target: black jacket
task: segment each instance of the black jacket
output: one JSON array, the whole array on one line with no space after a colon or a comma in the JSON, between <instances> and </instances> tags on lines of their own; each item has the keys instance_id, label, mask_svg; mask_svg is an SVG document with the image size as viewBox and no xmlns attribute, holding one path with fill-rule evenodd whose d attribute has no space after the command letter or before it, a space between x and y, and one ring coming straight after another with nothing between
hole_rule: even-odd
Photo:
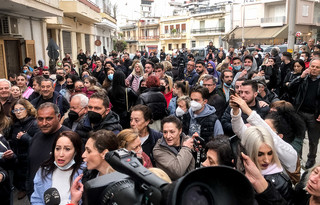
<instances>
[{"instance_id":1,"label":"black jacket","mask_svg":"<svg viewBox=\"0 0 320 205\"><path fill-rule=\"evenodd\" d=\"M128 102L128 109L132 106L133 106L136 101L138 97L138 95L130 88L126 88L121 87L117 88L116 94L111 87L110 91L109 89L108 96L112 105L112 111L113 111L122 117L122 114L127 111L126 97L126 93L125 89L127 90Z\"/></svg>"},{"instance_id":2,"label":"black jacket","mask_svg":"<svg viewBox=\"0 0 320 205\"><path fill-rule=\"evenodd\" d=\"M233 136L234 134L233 129L232 131L231 118L232 118L230 112L232 107L228 106L223 115L221 119L221 123L224 130L224 133L229 136ZM254 110L264 119L266 115L267 115L270 109L268 106L264 107L260 107L259 104L258 100L256 98L255 102L255 106L251 107L249 107L253 110ZM245 124L246 123L247 123L248 114L247 116L243 111L241 116Z\"/></svg>"},{"instance_id":3,"label":"black jacket","mask_svg":"<svg viewBox=\"0 0 320 205\"><path fill-rule=\"evenodd\" d=\"M159 138L160 139L162 137L162 133L156 131L148 127L147 129L148 129L149 136L147 140L142 144L142 148L143 152L144 152L149 156L151 161L153 165L154 166L155 166L155 162L153 157L153 153L152 152L155 145Z\"/></svg>"},{"instance_id":4,"label":"black jacket","mask_svg":"<svg viewBox=\"0 0 320 205\"><path fill-rule=\"evenodd\" d=\"M50 101L58 106L60 111L61 117L69 110L70 106L67 100L58 92L54 91L52 101ZM43 102L42 95L41 95L30 102L37 110L39 107Z\"/></svg>"},{"instance_id":5,"label":"black jacket","mask_svg":"<svg viewBox=\"0 0 320 205\"><path fill-rule=\"evenodd\" d=\"M19 189L25 189L25 185L24 184L26 181L28 171L29 155L28 157L29 152L29 148L31 141L33 137L36 133L40 132L40 128L39 130L35 117L29 117L24 120L20 121L19 120L12 125L11 141L11 145L12 149L17 156L17 162L18 162L14 169L15 173L15 185ZM26 133L22 135L20 139L16 138L17 134L21 131Z\"/></svg>"},{"instance_id":6,"label":"black jacket","mask_svg":"<svg viewBox=\"0 0 320 205\"><path fill-rule=\"evenodd\" d=\"M79 64L82 65L85 63L87 63L87 58L85 54L83 53L81 54L80 52L77 56L78 61L79 59Z\"/></svg>"},{"instance_id":7,"label":"black jacket","mask_svg":"<svg viewBox=\"0 0 320 205\"><path fill-rule=\"evenodd\" d=\"M103 67L101 69L98 73L97 71L98 67L97 67L93 70L92 74L98 81L101 85L102 85L106 77L106 74Z\"/></svg>"},{"instance_id":8,"label":"black jacket","mask_svg":"<svg viewBox=\"0 0 320 205\"><path fill-rule=\"evenodd\" d=\"M164 96L159 90L160 89L156 87L152 87L145 90L138 98L136 104L141 104L146 105L151 108L153 115L153 120L158 120L162 119L168 115L167 106L166 100Z\"/></svg>"},{"instance_id":9,"label":"black jacket","mask_svg":"<svg viewBox=\"0 0 320 205\"><path fill-rule=\"evenodd\" d=\"M266 89L266 96L264 97L262 97L259 93L257 97L258 101L263 101L269 104L270 104L276 101L279 101L278 95L274 92L273 92L268 89Z\"/></svg>"},{"instance_id":10,"label":"black jacket","mask_svg":"<svg viewBox=\"0 0 320 205\"><path fill-rule=\"evenodd\" d=\"M0 183L0 194L1 204L5 205L9 205L11 204L10 201L11 195L10 197L11 192L11 188L9 178L10 178L7 171L0 166L0 174L4 175L3 176L3 178L1 182Z\"/></svg>"},{"instance_id":11,"label":"black jacket","mask_svg":"<svg viewBox=\"0 0 320 205\"><path fill-rule=\"evenodd\" d=\"M215 107L216 111L216 114L220 120L227 106L227 104L225 98L224 98L218 94L216 90L215 90L209 94L208 103L206 103L214 107Z\"/></svg>"},{"instance_id":12,"label":"black jacket","mask_svg":"<svg viewBox=\"0 0 320 205\"><path fill-rule=\"evenodd\" d=\"M308 91L308 88L309 76L308 76L304 78L299 77L295 79L291 82L289 86L289 90L298 90L294 101L294 105L297 111L299 111L302 105ZM314 102L316 109L314 113L316 118L319 116L320 112L320 81L319 81L317 93L317 98L315 102Z\"/></svg>"},{"instance_id":13,"label":"black jacket","mask_svg":"<svg viewBox=\"0 0 320 205\"><path fill-rule=\"evenodd\" d=\"M120 120L119 116L114 112L112 111L110 111L107 115L99 124L93 125L93 128L87 115L85 116L83 121L80 123L78 125L75 131L76 132L79 134L82 139L85 144L89 136L88 135L90 131L97 131L103 129L107 130L112 131L116 134L118 134L122 129L121 125L119 124Z\"/></svg>"}]
</instances>

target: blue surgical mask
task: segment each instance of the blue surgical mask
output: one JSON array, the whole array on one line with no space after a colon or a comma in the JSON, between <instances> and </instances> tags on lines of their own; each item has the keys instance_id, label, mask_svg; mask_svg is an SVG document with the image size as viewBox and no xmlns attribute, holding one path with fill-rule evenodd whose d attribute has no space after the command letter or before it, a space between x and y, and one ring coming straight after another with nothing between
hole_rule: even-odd
<instances>
[{"instance_id":1,"label":"blue surgical mask","mask_svg":"<svg viewBox=\"0 0 320 205\"><path fill-rule=\"evenodd\" d=\"M25 73L27 73L27 70L22 71Z\"/></svg>"},{"instance_id":2,"label":"blue surgical mask","mask_svg":"<svg viewBox=\"0 0 320 205\"><path fill-rule=\"evenodd\" d=\"M108 77L108 78L111 82L113 79L113 74L109 74Z\"/></svg>"},{"instance_id":3,"label":"blue surgical mask","mask_svg":"<svg viewBox=\"0 0 320 205\"><path fill-rule=\"evenodd\" d=\"M203 81L201 80L199 84L201 85L199 86L203 86Z\"/></svg>"},{"instance_id":4,"label":"blue surgical mask","mask_svg":"<svg viewBox=\"0 0 320 205\"><path fill-rule=\"evenodd\" d=\"M62 167L57 164L55 160L54 163L60 170L64 171L70 169L75 163L74 156L73 158L69 163Z\"/></svg>"},{"instance_id":5,"label":"blue surgical mask","mask_svg":"<svg viewBox=\"0 0 320 205\"><path fill-rule=\"evenodd\" d=\"M239 66L233 66L233 68L237 71L239 71L241 69L241 65L237 65Z\"/></svg>"}]
</instances>

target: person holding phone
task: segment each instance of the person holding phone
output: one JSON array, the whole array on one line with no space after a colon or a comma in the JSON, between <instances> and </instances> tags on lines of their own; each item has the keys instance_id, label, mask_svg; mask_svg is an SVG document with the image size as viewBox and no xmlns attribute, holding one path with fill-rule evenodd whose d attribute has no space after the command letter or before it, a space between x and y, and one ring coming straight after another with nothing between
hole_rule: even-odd
<instances>
[{"instance_id":1,"label":"person holding phone","mask_svg":"<svg viewBox=\"0 0 320 205\"><path fill-rule=\"evenodd\" d=\"M176 180L191 171L195 168L195 160L192 153L194 149L193 145L194 141L194 138L190 138L182 132L182 124L180 120L174 116L168 116L163 119L161 123L163 137L158 140L153 150L153 154L157 167L165 171L172 180Z\"/></svg>"}]
</instances>

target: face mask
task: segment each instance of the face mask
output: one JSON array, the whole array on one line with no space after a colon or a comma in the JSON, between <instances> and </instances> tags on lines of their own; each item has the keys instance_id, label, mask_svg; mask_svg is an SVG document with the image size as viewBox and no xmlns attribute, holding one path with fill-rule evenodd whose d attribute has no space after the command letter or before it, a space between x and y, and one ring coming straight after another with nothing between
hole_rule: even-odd
<instances>
[{"instance_id":1,"label":"face mask","mask_svg":"<svg viewBox=\"0 0 320 205\"><path fill-rule=\"evenodd\" d=\"M191 108L193 112L200 110L202 107L202 105L200 103L193 100L192 100L190 104Z\"/></svg>"},{"instance_id":2,"label":"face mask","mask_svg":"<svg viewBox=\"0 0 320 205\"><path fill-rule=\"evenodd\" d=\"M185 113L179 106L176 110L176 112L175 112L177 117L180 117L184 115Z\"/></svg>"},{"instance_id":3,"label":"face mask","mask_svg":"<svg viewBox=\"0 0 320 205\"><path fill-rule=\"evenodd\" d=\"M299 51L300 55L302 52L300 49Z\"/></svg>"},{"instance_id":4,"label":"face mask","mask_svg":"<svg viewBox=\"0 0 320 205\"><path fill-rule=\"evenodd\" d=\"M64 171L70 169L75 163L74 156L73 158L69 163L62 167L57 164L55 160L54 163L60 170Z\"/></svg>"},{"instance_id":5,"label":"face mask","mask_svg":"<svg viewBox=\"0 0 320 205\"><path fill-rule=\"evenodd\" d=\"M142 93L148 88L146 87L140 87L141 94Z\"/></svg>"},{"instance_id":6,"label":"face mask","mask_svg":"<svg viewBox=\"0 0 320 205\"><path fill-rule=\"evenodd\" d=\"M166 88L164 87L166 86L161 86L159 87L160 91L164 92Z\"/></svg>"},{"instance_id":7,"label":"face mask","mask_svg":"<svg viewBox=\"0 0 320 205\"><path fill-rule=\"evenodd\" d=\"M49 75L43 75L44 78L49 79Z\"/></svg>"},{"instance_id":8,"label":"face mask","mask_svg":"<svg viewBox=\"0 0 320 205\"><path fill-rule=\"evenodd\" d=\"M201 85L199 86L203 86L203 81L201 80L199 84Z\"/></svg>"},{"instance_id":9,"label":"face mask","mask_svg":"<svg viewBox=\"0 0 320 205\"><path fill-rule=\"evenodd\" d=\"M58 74L56 76L57 81L63 81L64 79L64 77Z\"/></svg>"},{"instance_id":10,"label":"face mask","mask_svg":"<svg viewBox=\"0 0 320 205\"><path fill-rule=\"evenodd\" d=\"M27 70L24 70L23 73L27 73Z\"/></svg>"},{"instance_id":11,"label":"face mask","mask_svg":"<svg viewBox=\"0 0 320 205\"><path fill-rule=\"evenodd\" d=\"M304 57L300 57L301 60L304 61L305 61L305 58Z\"/></svg>"},{"instance_id":12,"label":"face mask","mask_svg":"<svg viewBox=\"0 0 320 205\"><path fill-rule=\"evenodd\" d=\"M111 82L113 79L113 74L109 74L108 77L108 78Z\"/></svg>"},{"instance_id":13,"label":"face mask","mask_svg":"<svg viewBox=\"0 0 320 205\"><path fill-rule=\"evenodd\" d=\"M78 113L72 110L70 110L68 114L69 119L73 122L77 120L78 118L79 120L79 117Z\"/></svg>"},{"instance_id":14,"label":"face mask","mask_svg":"<svg viewBox=\"0 0 320 205\"><path fill-rule=\"evenodd\" d=\"M74 84L69 84L71 85L67 84L66 87L68 89L73 89L74 88Z\"/></svg>"},{"instance_id":15,"label":"face mask","mask_svg":"<svg viewBox=\"0 0 320 205\"><path fill-rule=\"evenodd\" d=\"M93 56L97 56L98 55L94 53Z\"/></svg>"},{"instance_id":16,"label":"face mask","mask_svg":"<svg viewBox=\"0 0 320 205\"><path fill-rule=\"evenodd\" d=\"M258 58L260 56L256 55L255 54L255 58Z\"/></svg>"},{"instance_id":17,"label":"face mask","mask_svg":"<svg viewBox=\"0 0 320 205\"><path fill-rule=\"evenodd\" d=\"M173 58L177 58L177 56L173 56Z\"/></svg>"},{"instance_id":18,"label":"face mask","mask_svg":"<svg viewBox=\"0 0 320 205\"><path fill-rule=\"evenodd\" d=\"M225 83L224 82L224 86L228 88L232 87L230 86L232 85L229 85Z\"/></svg>"},{"instance_id":19,"label":"face mask","mask_svg":"<svg viewBox=\"0 0 320 205\"><path fill-rule=\"evenodd\" d=\"M16 85L18 83L16 81L12 81L11 83L12 85Z\"/></svg>"},{"instance_id":20,"label":"face mask","mask_svg":"<svg viewBox=\"0 0 320 205\"><path fill-rule=\"evenodd\" d=\"M241 65L237 65L239 66L233 66L233 68L237 71L239 71L241 69Z\"/></svg>"},{"instance_id":21,"label":"face mask","mask_svg":"<svg viewBox=\"0 0 320 205\"><path fill-rule=\"evenodd\" d=\"M100 122L102 119L102 115L96 112L92 111L88 111L88 116L90 123L91 123L95 124Z\"/></svg>"},{"instance_id":22,"label":"face mask","mask_svg":"<svg viewBox=\"0 0 320 205\"><path fill-rule=\"evenodd\" d=\"M62 66L62 63L60 62L59 61L58 66Z\"/></svg>"},{"instance_id":23,"label":"face mask","mask_svg":"<svg viewBox=\"0 0 320 205\"><path fill-rule=\"evenodd\" d=\"M214 69L212 68L207 68L207 71L210 73L214 72Z\"/></svg>"},{"instance_id":24,"label":"face mask","mask_svg":"<svg viewBox=\"0 0 320 205\"><path fill-rule=\"evenodd\" d=\"M251 67L249 66L245 66L244 69L248 71L248 69L249 71Z\"/></svg>"}]
</instances>

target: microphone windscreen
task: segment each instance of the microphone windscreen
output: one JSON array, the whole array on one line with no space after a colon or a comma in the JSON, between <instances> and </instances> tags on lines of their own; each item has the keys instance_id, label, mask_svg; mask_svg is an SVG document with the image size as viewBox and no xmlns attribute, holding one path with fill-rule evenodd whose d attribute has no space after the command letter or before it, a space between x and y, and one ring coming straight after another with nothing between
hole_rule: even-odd
<instances>
[{"instance_id":1,"label":"microphone windscreen","mask_svg":"<svg viewBox=\"0 0 320 205\"><path fill-rule=\"evenodd\" d=\"M53 188L50 188L44 192L44 199L45 205L59 205L60 203L60 195L57 189L52 187Z\"/></svg>"}]
</instances>

